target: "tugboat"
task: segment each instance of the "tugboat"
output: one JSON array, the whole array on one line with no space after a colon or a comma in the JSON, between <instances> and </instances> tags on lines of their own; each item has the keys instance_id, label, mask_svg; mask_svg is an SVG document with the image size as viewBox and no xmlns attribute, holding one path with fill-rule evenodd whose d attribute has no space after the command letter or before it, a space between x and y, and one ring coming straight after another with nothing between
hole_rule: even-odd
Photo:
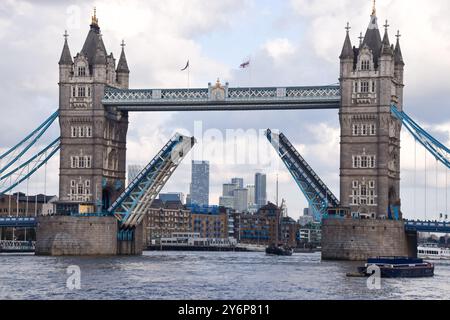
<instances>
[{"instance_id":1,"label":"tugboat","mask_svg":"<svg viewBox=\"0 0 450 320\"><path fill-rule=\"evenodd\" d=\"M377 258L372 258L368 260L364 267L358 268L358 273L362 276L371 276L372 274L367 271L369 267L374 265L380 268L382 278L409 278L434 277L434 265L421 259L410 258L406 257L379 257Z\"/></svg>"},{"instance_id":2,"label":"tugboat","mask_svg":"<svg viewBox=\"0 0 450 320\"><path fill-rule=\"evenodd\" d=\"M293 249L287 246L277 246L273 244L273 245L270 246L266 248L266 254L270 255L287 256L292 256L293 252Z\"/></svg>"}]
</instances>

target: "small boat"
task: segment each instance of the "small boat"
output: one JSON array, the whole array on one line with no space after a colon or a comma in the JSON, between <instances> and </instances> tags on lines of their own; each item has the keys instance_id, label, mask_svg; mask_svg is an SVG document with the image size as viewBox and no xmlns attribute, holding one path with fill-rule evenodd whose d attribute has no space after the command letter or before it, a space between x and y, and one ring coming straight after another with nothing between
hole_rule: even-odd
<instances>
[{"instance_id":1,"label":"small boat","mask_svg":"<svg viewBox=\"0 0 450 320\"><path fill-rule=\"evenodd\" d=\"M266 248L266 254L272 255L285 256L292 256L293 252L293 249L289 247L285 246L280 246L272 245Z\"/></svg>"},{"instance_id":2,"label":"small boat","mask_svg":"<svg viewBox=\"0 0 450 320\"><path fill-rule=\"evenodd\" d=\"M368 260L364 267L357 268L359 273L366 276L371 276L373 272L368 272L368 268L372 266L376 266L380 268L381 278L409 278L434 277L434 265L428 262L423 261L423 259L419 259L404 257L379 257L368 259Z\"/></svg>"}]
</instances>

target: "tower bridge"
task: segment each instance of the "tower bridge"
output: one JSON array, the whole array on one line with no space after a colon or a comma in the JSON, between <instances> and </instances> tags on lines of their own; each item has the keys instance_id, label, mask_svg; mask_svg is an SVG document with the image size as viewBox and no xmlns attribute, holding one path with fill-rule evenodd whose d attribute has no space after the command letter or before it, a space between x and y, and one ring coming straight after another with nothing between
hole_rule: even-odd
<instances>
[{"instance_id":1,"label":"tower bridge","mask_svg":"<svg viewBox=\"0 0 450 320\"><path fill-rule=\"evenodd\" d=\"M88 35L80 52L72 56L66 34L59 65L60 106L58 110L60 137L23 166L17 166L16 161L40 138L42 129L54 120L53 116L19 144L0 157L2 183L16 173L14 187L26 180L49 159L48 152L60 151L59 199L56 216L38 218L37 254L140 254L140 222L145 212L181 161L195 144L194 137L174 136L129 186L125 187L126 145L129 112L194 111L311 110L338 109L341 128L340 197L334 195L283 134L275 134L269 130L267 136L291 173L319 219L323 218L323 259L359 260L376 255L391 255L402 256L415 254L416 234L422 225L415 223L404 224L400 198L400 133L403 125L438 160L449 168L450 151L414 122L403 110L404 64L398 32L396 44L391 44L386 23L383 39L378 26L378 19L374 8L365 36L358 45L353 47L348 26L340 58L339 85L299 87L234 88L219 81L204 88L182 89L129 89L130 72L123 44L119 60L107 52L101 36L98 20L94 13ZM427 224L425 228L448 228L448 225L434 226ZM25 170L32 164L36 170ZM8 190L0 184L2 193Z\"/></svg>"}]
</instances>

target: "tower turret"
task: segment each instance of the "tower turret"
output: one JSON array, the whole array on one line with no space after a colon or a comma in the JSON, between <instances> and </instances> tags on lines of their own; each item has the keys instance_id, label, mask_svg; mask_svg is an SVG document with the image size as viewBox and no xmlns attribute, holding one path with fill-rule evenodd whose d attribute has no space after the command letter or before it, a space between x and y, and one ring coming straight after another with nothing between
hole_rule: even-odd
<instances>
[{"instance_id":1,"label":"tower turret","mask_svg":"<svg viewBox=\"0 0 450 320\"><path fill-rule=\"evenodd\" d=\"M122 41L122 50L120 58L118 64L116 72L117 76L117 81L121 86L123 88L129 88L129 76L130 72L127 61L125 53L125 43L126 42Z\"/></svg>"},{"instance_id":2,"label":"tower turret","mask_svg":"<svg viewBox=\"0 0 450 320\"><path fill-rule=\"evenodd\" d=\"M68 34L66 30L64 36L65 39L62 53L59 61L60 77L60 81L64 82L69 80L70 75L73 71L73 61L71 53L68 44Z\"/></svg>"}]
</instances>

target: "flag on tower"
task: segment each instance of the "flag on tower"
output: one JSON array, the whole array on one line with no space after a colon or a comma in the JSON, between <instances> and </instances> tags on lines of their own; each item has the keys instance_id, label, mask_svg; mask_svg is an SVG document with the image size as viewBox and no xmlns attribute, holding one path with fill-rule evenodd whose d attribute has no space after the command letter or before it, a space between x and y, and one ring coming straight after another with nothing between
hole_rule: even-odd
<instances>
[{"instance_id":1,"label":"flag on tower","mask_svg":"<svg viewBox=\"0 0 450 320\"><path fill-rule=\"evenodd\" d=\"M180 71L184 71L187 70L190 66L190 62L188 59L186 66Z\"/></svg>"}]
</instances>

